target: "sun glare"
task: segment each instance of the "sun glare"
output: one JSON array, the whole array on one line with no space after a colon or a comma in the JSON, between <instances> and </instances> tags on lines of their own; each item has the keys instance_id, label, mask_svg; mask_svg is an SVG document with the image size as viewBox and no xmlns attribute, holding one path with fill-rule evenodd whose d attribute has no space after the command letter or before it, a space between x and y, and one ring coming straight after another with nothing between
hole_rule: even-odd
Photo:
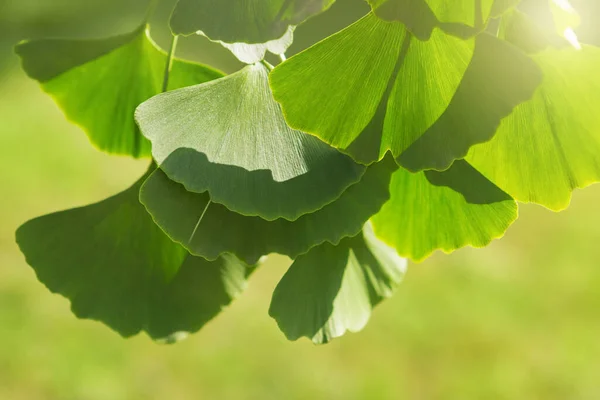
<instances>
[{"instance_id":1,"label":"sun glare","mask_svg":"<svg viewBox=\"0 0 600 400\"><path fill-rule=\"evenodd\" d=\"M581 50L582 47L574 30L579 23L579 15L575 9L568 0L553 0L553 2L556 7L553 11L556 26L559 32L562 32L563 37L576 49Z\"/></svg>"},{"instance_id":2,"label":"sun glare","mask_svg":"<svg viewBox=\"0 0 600 400\"><path fill-rule=\"evenodd\" d=\"M564 38L575 48L579 50L583 49L578 39L577 35L572 28L567 28L563 33Z\"/></svg>"},{"instance_id":3,"label":"sun glare","mask_svg":"<svg viewBox=\"0 0 600 400\"><path fill-rule=\"evenodd\" d=\"M576 12L574 8L570 3L568 0L553 0L556 5L565 11L573 13L577 13Z\"/></svg>"}]
</instances>

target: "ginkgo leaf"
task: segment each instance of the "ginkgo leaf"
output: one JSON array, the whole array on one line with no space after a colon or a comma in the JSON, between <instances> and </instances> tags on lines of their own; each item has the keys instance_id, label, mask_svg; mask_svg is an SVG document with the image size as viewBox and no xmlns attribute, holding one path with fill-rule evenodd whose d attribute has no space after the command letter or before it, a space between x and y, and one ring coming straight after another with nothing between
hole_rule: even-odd
<instances>
[{"instance_id":1,"label":"ginkgo leaf","mask_svg":"<svg viewBox=\"0 0 600 400\"><path fill-rule=\"evenodd\" d=\"M463 159L455 162L449 170L443 172L431 171L421 172L416 174L400 169L393 174L390 188L391 198L372 219L375 232L378 237L395 248L401 255L419 261L424 259L437 249L449 252L468 245L483 247L489 244L493 239L501 237L511 224L516 220L518 211L516 202L507 194L494 185Z\"/></svg>"},{"instance_id":2,"label":"ginkgo leaf","mask_svg":"<svg viewBox=\"0 0 600 400\"><path fill-rule=\"evenodd\" d=\"M140 134L133 117L134 110L140 103L161 92L167 55L153 43L146 28L142 27L128 34L101 40L74 40L48 39L23 42L16 47L16 52L21 57L24 71L32 78L40 82L42 89L54 98L69 120L82 127L92 142L100 149L110 153L144 157L150 155L150 143ZM175 59L170 76L169 90L204 82L223 76L220 72L204 66Z\"/></svg>"},{"instance_id":3,"label":"ginkgo leaf","mask_svg":"<svg viewBox=\"0 0 600 400\"><path fill-rule=\"evenodd\" d=\"M305 215L293 222L282 219L267 221L259 217L248 217L230 211L222 205L210 202L210 196L206 193L201 194L189 192L181 185L169 179L162 170L158 170L150 176L141 189L140 198L156 222L172 239L186 247L192 253L212 260L225 252L231 253L248 263L253 264L262 256L271 253L279 253L294 258L314 247L326 242L335 244L345 237L356 236L370 217L379 211L381 207L389 198L389 185L391 174L397 167L392 159L387 159L368 168L361 181L347 189L339 199L314 213Z\"/></svg>"},{"instance_id":4,"label":"ginkgo leaf","mask_svg":"<svg viewBox=\"0 0 600 400\"><path fill-rule=\"evenodd\" d=\"M419 171L427 169L445 170L451 166L454 160L465 157L472 146L490 140L494 136L503 118L509 116L518 105L531 98L542 81L542 72L534 61L514 46L482 32L477 38L474 55L452 100L440 118L405 150L398 159L399 164L412 171Z\"/></svg>"},{"instance_id":5,"label":"ginkgo leaf","mask_svg":"<svg viewBox=\"0 0 600 400\"><path fill-rule=\"evenodd\" d=\"M140 106L136 112L136 118L143 133L153 143L152 152L160 167L171 179L184 185L187 190L198 193L208 192L213 202L221 204L233 211L247 216L259 216L266 220L285 219L294 220L305 214L313 212L336 199L351 185L357 182L365 172L365 168L313 136L292 129L286 124L279 105L274 101L268 82L268 70L261 64L255 64L229 76L211 82L158 95Z\"/></svg>"},{"instance_id":6,"label":"ginkgo leaf","mask_svg":"<svg viewBox=\"0 0 600 400\"><path fill-rule=\"evenodd\" d=\"M247 64L252 64L262 61L265 57L267 52L277 55L284 54L288 48L292 45L294 38L294 27L291 25L281 38L258 44L238 43L228 43L220 41L213 41L220 44L229 50L241 61Z\"/></svg>"},{"instance_id":7,"label":"ginkgo leaf","mask_svg":"<svg viewBox=\"0 0 600 400\"><path fill-rule=\"evenodd\" d=\"M396 252L375 237L368 223L363 233L355 237L345 239L338 245L324 244L297 258L282 279L274 291L269 313L276 321L289 340L296 340L304 336L321 345L341 336L347 331L356 332L362 330L367 323L375 306L383 300L391 296L403 278L407 267L406 259L400 257Z\"/></svg>"},{"instance_id":8,"label":"ginkgo leaf","mask_svg":"<svg viewBox=\"0 0 600 400\"><path fill-rule=\"evenodd\" d=\"M498 16L517 4L520 0L456 0L452 1L444 0L367 0L378 17L386 21L395 21L402 22L417 37L422 40L428 40L436 27L442 28L449 32L458 34L462 36L474 35L481 31L488 18Z\"/></svg>"},{"instance_id":9,"label":"ginkgo leaf","mask_svg":"<svg viewBox=\"0 0 600 400\"><path fill-rule=\"evenodd\" d=\"M544 76L544 81L532 99L518 107L513 114L504 120L492 141L472 148L468 159L478 170L504 190L520 201L537 203L554 210L562 210L569 205L572 190L600 181L600 115L598 111L600 107L600 74L600 49L585 45L581 51L571 47L549 48L532 56L542 69Z\"/></svg>"},{"instance_id":10,"label":"ginkgo leaf","mask_svg":"<svg viewBox=\"0 0 600 400\"><path fill-rule=\"evenodd\" d=\"M191 255L181 246L171 241L154 223L138 199L140 187L145 177L129 189L97 204L44 216L28 222L17 230L17 242L42 283L50 290L71 300L73 312L80 318L99 320L127 338L145 330L152 338L170 341L181 337L183 332L196 332L217 314L245 289L247 278L253 270L231 255L225 255L212 262Z\"/></svg>"},{"instance_id":11,"label":"ginkgo leaf","mask_svg":"<svg viewBox=\"0 0 600 400\"><path fill-rule=\"evenodd\" d=\"M487 34L465 41L435 29L430 39L425 42L412 39L400 23L385 22L370 14L351 26L295 56L275 68L270 77L275 99L281 103L287 121L293 128L314 134L327 143L352 156L356 161L367 164L380 159L389 151L408 169L447 169L453 160L464 157L470 146L490 139L501 120L518 104L531 96L540 77L536 65L516 48ZM413 145L408 156L399 156ZM468 115L469 109L478 110Z\"/></svg>"},{"instance_id":12,"label":"ginkgo leaf","mask_svg":"<svg viewBox=\"0 0 600 400\"><path fill-rule=\"evenodd\" d=\"M250 44L265 43L282 37L289 27L297 25L314 15L323 12L333 4L336 0L179 0L173 13L170 22L173 33L187 35L200 31L212 40L217 40L227 43L246 43Z\"/></svg>"},{"instance_id":13,"label":"ginkgo leaf","mask_svg":"<svg viewBox=\"0 0 600 400\"><path fill-rule=\"evenodd\" d=\"M282 105L287 122L293 127L316 135L330 145L343 150L349 147L371 121L388 87L407 37L406 32L400 24L386 23L369 14L350 26L289 59L274 69L270 75L270 82L275 99Z\"/></svg>"}]
</instances>

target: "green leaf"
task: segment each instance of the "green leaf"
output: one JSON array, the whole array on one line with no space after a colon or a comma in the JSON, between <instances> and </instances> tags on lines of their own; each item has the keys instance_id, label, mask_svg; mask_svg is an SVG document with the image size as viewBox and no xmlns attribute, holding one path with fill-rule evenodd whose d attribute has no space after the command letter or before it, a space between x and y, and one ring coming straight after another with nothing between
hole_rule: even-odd
<instances>
[{"instance_id":1,"label":"green leaf","mask_svg":"<svg viewBox=\"0 0 600 400\"><path fill-rule=\"evenodd\" d=\"M270 76L274 96L281 104L287 121L293 127L316 135L329 144L352 156L356 161L367 164L380 159L389 151L408 169L446 169L456 159L464 157L470 146L490 139L501 120L517 104L531 97L540 78L537 66L516 48L486 34L467 41L448 35L437 28L427 43L410 39L401 24L384 22L370 14L351 26L290 59L276 68ZM408 149L410 154L400 157Z\"/></svg>"},{"instance_id":2,"label":"green leaf","mask_svg":"<svg viewBox=\"0 0 600 400\"><path fill-rule=\"evenodd\" d=\"M176 34L188 35L201 31L210 39L230 43L265 43L282 37L290 26L295 26L314 15L322 12L331 6L336 0L179 0L171 18L171 29Z\"/></svg>"},{"instance_id":3,"label":"green leaf","mask_svg":"<svg viewBox=\"0 0 600 400\"><path fill-rule=\"evenodd\" d=\"M185 246L191 253L210 259L214 259L224 252L228 252L251 264L257 262L261 256L271 253L279 253L294 258L314 247L326 242L337 244L342 238L357 235L367 220L376 213L389 198L389 185L391 174L397 167L392 159L388 159L369 167L360 182L348 188L339 199L314 213L305 215L293 222L282 219L269 222L259 217L248 217L235 213L216 203L211 203L208 193L199 194L186 191L183 186L172 181L160 169L151 175L141 189L140 199L158 224L172 239Z\"/></svg>"},{"instance_id":4,"label":"green leaf","mask_svg":"<svg viewBox=\"0 0 600 400\"><path fill-rule=\"evenodd\" d=\"M403 46L407 37L405 29L401 25L383 22L373 15L369 14L347 28L289 59L274 69L270 76L270 82L276 100L281 103L287 122L294 128L314 134L330 145L344 151L354 142L373 118L391 80ZM358 154L351 154L355 159L359 159ZM383 154L387 149L385 148L377 152Z\"/></svg>"},{"instance_id":5,"label":"green leaf","mask_svg":"<svg viewBox=\"0 0 600 400\"><path fill-rule=\"evenodd\" d=\"M372 220L377 237L396 248L400 255L419 261L424 259L437 249L449 252L468 245L483 247L489 244L493 238L500 238L517 217L517 204L512 198L489 181L464 160L458 160L445 172L430 171L414 174L402 169L393 174L390 188L391 199Z\"/></svg>"},{"instance_id":6,"label":"green leaf","mask_svg":"<svg viewBox=\"0 0 600 400\"><path fill-rule=\"evenodd\" d=\"M42 89L54 98L69 120L82 127L94 145L100 149L110 153L130 155L136 157L144 157L150 155L150 144L139 132L133 117L134 110L141 103L161 91L167 55L152 42L146 29L142 26L135 31L125 35L100 40L74 40L48 39L23 42L16 47L16 52L21 58L25 72L32 78L40 82ZM169 88L173 89L207 81L223 76L220 72L198 64L175 60L172 69Z\"/></svg>"},{"instance_id":7,"label":"green leaf","mask_svg":"<svg viewBox=\"0 0 600 400\"><path fill-rule=\"evenodd\" d=\"M324 244L297 258L274 291L269 313L277 322L280 328L290 340L296 340L304 336L319 344L326 343L333 339L341 336L347 331L356 332L362 330L370 318L373 308L384 299L390 297L403 278L406 270L406 259L400 257L394 250L375 238L368 223L363 233L355 237L345 239L338 245Z\"/></svg>"},{"instance_id":8,"label":"green leaf","mask_svg":"<svg viewBox=\"0 0 600 400\"><path fill-rule=\"evenodd\" d=\"M569 206L572 190L600 181L600 115L598 111L600 107L600 77L598 73L600 66L600 48L585 46L581 51L568 47L561 49L550 48L533 56L543 71L544 82L531 100L519 106L512 115L504 120L493 141L474 147L469 154L468 160L487 177L519 201L537 203L554 210L561 210Z\"/></svg>"},{"instance_id":9,"label":"green leaf","mask_svg":"<svg viewBox=\"0 0 600 400\"><path fill-rule=\"evenodd\" d=\"M492 139L503 119L511 114L516 106L531 98L542 81L542 72L534 61L511 44L484 33L477 36L474 55L468 68L452 100L443 114L425 133L412 143L398 159L399 164L412 171L419 171L427 169L445 170L451 166L454 160L465 157L472 146ZM398 108L402 108L401 103L396 103Z\"/></svg>"},{"instance_id":10,"label":"green leaf","mask_svg":"<svg viewBox=\"0 0 600 400\"><path fill-rule=\"evenodd\" d=\"M429 40L432 33L437 26L451 33L455 33L461 36L473 36L483 29L485 22L491 17L496 17L517 4L519 0L455 0L451 1L445 0L367 0L378 17L386 21L395 21L403 23L417 37L422 40Z\"/></svg>"},{"instance_id":11,"label":"green leaf","mask_svg":"<svg viewBox=\"0 0 600 400\"><path fill-rule=\"evenodd\" d=\"M284 119L279 106L274 100L268 84L268 70L261 64L255 64L224 78L204 84L162 94L151 99L137 108L136 117L143 133L153 144L153 156L171 179L182 184L190 191L198 193L209 192L212 201L223 205L234 212L249 216L259 216L267 220L283 219L294 220L305 214L313 212L334 201L351 185L357 182L365 172L365 168L313 136L289 128Z\"/></svg>"},{"instance_id":12,"label":"green leaf","mask_svg":"<svg viewBox=\"0 0 600 400\"><path fill-rule=\"evenodd\" d=\"M189 255L185 249L171 241L154 223L138 199L139 189L145 177L129 189L97 204L44 216L28 222L17 230L17 241L29 264L34 268L39 280L53 292L61 294L70 300L76 317L99 320L127 338L145 330L152 338L170 341L180 338L183 332L196 332L241 293L252 270L229 254L211 262Z\"/></svg>"}]
</instances>

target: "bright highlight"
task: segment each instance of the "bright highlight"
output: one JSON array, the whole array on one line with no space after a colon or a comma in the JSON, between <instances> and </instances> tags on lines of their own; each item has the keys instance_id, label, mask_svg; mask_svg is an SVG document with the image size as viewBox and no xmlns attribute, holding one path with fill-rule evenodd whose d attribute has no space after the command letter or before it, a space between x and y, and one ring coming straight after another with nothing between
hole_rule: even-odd
<instances>
[{"instance_id":1,"label":"bright highlight","mask_svg":"<svg viewBox=\"0 0 600 400\"><path fill-rule=\"evenodd\" d=\"M567 28L563 33L563 35L568 42L575 48L579 50L583 49L578 39L577 35L572 28Z\"/></svg>"}]
</instances>

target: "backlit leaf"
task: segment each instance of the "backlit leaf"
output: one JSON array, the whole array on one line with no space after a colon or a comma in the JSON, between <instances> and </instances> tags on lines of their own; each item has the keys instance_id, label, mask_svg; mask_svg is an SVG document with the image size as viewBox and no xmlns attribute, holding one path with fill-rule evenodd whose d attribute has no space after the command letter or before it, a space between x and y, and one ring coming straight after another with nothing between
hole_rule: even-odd
<instances>
[{"instance_id":1,"label":"backlit leaf","mask_svg":"<svg viewBox=\"0 0 600 400\"><path fill-rule=\"evenodd\" d=\"M406 259L400 257L394 250L375 238L368 223L363 233L355 237L345 239L338 245L324 244L297 258L274 291L269 313L277 322L280 328L290 340L296 340L304 336L318 344L326 343L348 331L355 332L362 330L370 318L372 309L384 299L390 297L404 276L406 269Z\"/></svg>"},{"instance_id":2,"label":"backlit leaf","mask_svg":"<svg viewBox=\"0 0 600 400\"><path fill-rule=\"evenodd\" d=\"M157 94L161 91L167 55L152 42L146 29L144 25L135 31L125 35L100 40L74 40L48 39L23 42L15 50L22 60L24 70L32 78L40 82L42 89L53 97L69 119L84 129L92 142L100 149L112 153L143 157L150 155L150 143L140 134L133 117L134 110L140 103ZM220 72L198 64L175 60L172 69L169 90L208 81L223 76Z\"/></svg>"},{"instance_id":3,"label":"backlit leaf","mask_svg":"<svg viewBox=\"0 0 600 400\"><path fill-rule=\"evenodd\" d=\"M493 140L473 148L467 159L487 177L518 200L524 202L535 202L557 211L568 207L573 189L583 187L600 180L600 95L600 49L585 45L581 51L568 46L561 49L550 48L532 56L544 72L544 81L532 99L518 107L512 115L504 120Z\"/></svg>"},{"instance_id":4,"label":"backlit leaf","mask_svg":"<svg viewBox=\"0 0 600 400\"><path fill-rule=\"evenodd\" d=\"M412 171L418 171L428 169L444 170L450 167L455 159L465 157L472 146L489 140L494 136L503 118L511 114L516 106L531 98L542 80L542 73L536 63L513 45L484 33L477 36L474 56L449 106L437 121L421 136L411 144L398 160L401 165Z\"/></svg>"},{"instance_id":5,"label":"backlit leaf","mask_svg":"<svg viewBox=\"0 0 600 400\"><path fill-rule=\"evenodd\" d=\"M445 0L367 0L376 15L383 20L402 22L417 37L422 40L428 40L436 27L442 28L449 32L453 32L463 36L474 35L480 31L488 18L498 16L518 3L519 0L455 0L451 1Z\"/></svg>"},{"instance_id":6,"label":"backlit leaf","mask_svg":"<svg viewBox=\"0 0 600 400\"><path fill-rule=\"evenodd\" d=\"M437 249L449 252L468 245L483 247L489 244L493 238L500 238L517 217L517 204L512 198L489 181L465 161L459 160L448 170L443 172L431 171L421 172L416 174L400 169L393 174L390 189L391 199L372 220L375 232L380 239L393 246L402 255L418 261L424 259Z\"/></svg>"},{"instance_id":7,"label":"backlit leaf","mask_svg":"<svg viewBox=\"0 0 600 400\"><path fill-rule=\"evenodd\" d=\"M270 78L275 98L281 103L287 121L292 127L314 134L331 145L352 156L356 161L367 164L380 159L390 150L400 164L411 170L447 169L454 160L465 156L470 146L490 139L502 119L519 103L530 98L541 76L536 65L516 48L487 34L465 41L435 29L430 39L425 42L411 39L401 24L384 22L370 14L349 27L288 60L273 70ZM401 156L408 149L408 154Z\"/></svg>"},{"instance_id":8,"label":"backlit leaf","mask_svg":"<svg viewBox=\"0 0 600 400\"><path fill-rule=\"evenodd\" d=\"M153 338L170 341L180 338L183 332L195 332L213 318L246 287L246 279L253 270L229 254L211 262L189 255L184 248L170 240L154 223L138 199L140 187L145 177L129 189L97 204L40 217L24 224L17 232L17 242L40 280L53 292L61 294L71 300L73 312L80 318L99 320L126 337L145 331Z\"/></svg>"},{"instance_id":9,"label":"backlit leaf","mask_svg":"<svg viewBox=\"0 0 600 400\"><path fill-rule=\"evenodd\" d=\"M305 214L313 212L338 198L347 187L357 182L365 172L365 168L313 136L289 128L284 119L279 105L275 102L268 84L268 70L261 64L254 64L222 79L158 95L140 106L136 113L136 118L145 136L153 142L152 152L160 167L173 180L183 184L190 191L198 193L208 192L212 200L240 214L272 220L282 218L294 220Z\"/></svg>"}]
</instances>

